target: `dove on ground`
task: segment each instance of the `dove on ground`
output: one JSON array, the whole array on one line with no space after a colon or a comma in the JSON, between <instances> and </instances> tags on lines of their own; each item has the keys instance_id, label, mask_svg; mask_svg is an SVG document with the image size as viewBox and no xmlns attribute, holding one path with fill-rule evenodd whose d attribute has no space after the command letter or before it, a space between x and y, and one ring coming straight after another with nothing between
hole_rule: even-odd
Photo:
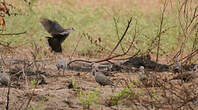
<instances>
[{"instance_id":1,"label":"dove on ground","mask_svg":"<svg viewBox=\"0 0 198 110\"><path fill-rule=\"evenodd\" d=\"M139 77L139 80L142 81L146 80L147 78L147 77L144 70L144 66L140 66L139 69L139 75L138 73Z\"/></svg>"},{"instance_id":2,"label":"dove on ground","mask_svg":"<svg viewBox=\"0 0 198 110\"><path fill-rule=\"evenodd\" d=\"M172 78L171 80L183 80L185 82L191 81L192 80L198 78L198 65L194 66L194 67L192 71L187 71L180 74Z\"/></svg>"},{"instance_id":3,"label":"dove on ground","mask_svg":"<svg viewBox=\"0 0 198 110\"><path fill-rule=\"evenodd\" d=\"M101 65L97 63L93 63L92 66L92 68L96 68L91 70L93 70L99 72L100 72L106 76L113 76L111 72L112 70L112 66L114 65L110 65L106 66L108 65L103 66L105 65L101 66ZM99 68L100 67L102 68ZM92 71L92 73L93 73L93 72ZM94 77L94 74L93 75Z\"/></svg>"},{"instance_id":4,"label":"dove on ground","mask_svg":"<svg viewBox=\"0 0 198 110\"><path fill-rule=\"evenodd\" d=\"M180 63L179 62L178 58L176 57L173 59L175 63L172 65L172 69L174 73L180 73L182 71L182 67Z\"/></svg>"},{"instance_id":5,"label":"dove on ground","mask_svg":"<svg viewBox=\"0 0 198 110\"><path fill-rule=\"evenodd\" d=\"M139 79L145 87L157 87L158 86L154 78L156 78L153 76L154 74L146 72L145 73L144 66L140 66L139 69Z\"/></svg>"},{"instance_id":6,"label":"dove on ground","mask_svg":"<svg viewBox=\"0 0 198 110\"><path fill-rule=\"evenodd\" d=\"M63 59L60 59L56 64L57 69L60 70L62 69L63 71L63 75L64 73L67 68L67 61Z\"/></svg>"},{"instance_id":7,"label":"dove on ground","mask_svg":"<svg viewBox=\"0 0 198 110\"><path fill-rule=\"evenodd\" d=\"M114 84L111 80L106 77L108 76L105 76L102 72L98 71L97 72L98 64L94 63L93 65L92 63L92 75L94 75L95 81L101 85L102 86L104 86L109 85L114 86Z\"/></svg>"},{"instance_id":8,"label":"dove on ground","mask_svg":"<svg viewBox=\"0 0 198 110\"><path fill-rule=\"evenodd\" d=\"M10 82L10 76L6 73L1 72L0 75L0 84L3 85L8 86Z\"/></svg>"}]
</instances>

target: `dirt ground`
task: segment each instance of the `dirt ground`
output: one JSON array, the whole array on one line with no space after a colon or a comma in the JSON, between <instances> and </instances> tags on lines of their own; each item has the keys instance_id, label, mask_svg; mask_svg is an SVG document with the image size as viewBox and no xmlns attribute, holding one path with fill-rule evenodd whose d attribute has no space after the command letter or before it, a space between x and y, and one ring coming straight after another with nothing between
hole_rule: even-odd
<instances>
[{"instance_id":1,"label":"dirt ground","mask_svg":"<svg viewBox=\"0 0 198 110\"><path fill-rule=\"evenodd\" d=\"M10 91L10 110L14 110L24 108L30 99L31 100L29 106L35 109L36 110L43 110L41 109L50 110L70 110L77 109L75 110L83 109L82 103L80 102L75 90L71 88L68 87L73 76L76 82L78 87L83 91L86 92L97 89L101 92L100 97L98 104L93 104L90 109L99 109L97 110L106 109L104 110L113 109L117 109L117 106L116 108L112 107L106 107L104 103L105 98L121 90L122 86L121 84L118 84L117 87L105 86L104 87L99 85L94 79L93 75L91 74L89 64L84 68L73 70L75 69L70 69L65 71L64 76L61 70L59 73L54 63L51 63L47 62L41 71L47 73L46 78L45 80L47 84L43 84L39 85L36 87L31 87L31 81L28 80L26 84L25 79L18 79L19 83L19 85L15 86L16 82L16 80L12 80L13 86L11 86ZM119 80L121 79L132 80L136 79L136 73L126 73L112 72L113 76L109 78L115 83ZM3 87L1 86L0 90L1 95L0 102L0 108L5 108L8 88L7 87ZM126 108L127 110L127 107L120 107L122 108Z\"/></svg>"},{"instance_id":2,"label":"dirt ground","mask_svg":"<svg viewBox=\"0 0 198 110\"><path fill-rule=\"evenodd\" d=\"M62 70L58 71L56 65L57 58L53 55L53 57L49 56L51 60L42 59L37 62L33 62L34 57L29 50L25 50L17 49L14 54L12 53L6 53L5 57L1 58L1 65L4 65L4 71L11 74L11 83L9 97L9 110L19 110L28 108L28 110L77 110L81 109L100 110L111 110L152 109L159 109L154 107L146 108L139 104L147 98L149 92L145 92L144 96L139 99L134 98L135 100L134 102L130 100L124 100L124 102L116 105L111 106L107 104L109 97L113 96L121 91L127 84L127 82L134 82L138 81L138 73L137 68L132 66L128 65L131 71L111 71L112 75L107 77L117 85L115 87L109 86L101 86L95 81L93 76L91 73L91 68L90 63L81 64L75 63L64 72L64 75ZM150 11L154 8L159 8L162 3L157 0L135 0L134 2L144 11ZM83 103L79 95L79 91L83 93L82 97L91 91L100 91L97 101L91 104L90 107L85 108ZM0 89L0 110L4 110L6 106L8 98L8 87L1 84ZM126 7L130 6L130 0L127 0L128 4L122 4L123 0L110 0L106 3L111 7L114 3L122 5ZM172 76L172 72L168 70L169 71L158 72L150 71L150 69L146 68L152 73L158 74L168 78ZM170 100L166 99L169 101L164 101L165 104L160 108L163 110L171 110L171 101L172 103L176 100ZM169 97L174 97L178 94L184 94L180 92L178 88L179 88L186 87L186 85L179 85L179 81L173 81L173 84L178 84L176 90L178 89L178 93L173 92ZM90 61L90 58L82 56L75 55L73 59L83 58ZM83 3L87 4L89 0L79 1L79 8ZM88 4L93 4L93 7L98 6L97 3L100 4L100 2L94 3L97 1L92 1ZM147 91L157 88L155 86L150 88L142 89ZM30 61L29 63L27 60L23 61L13 60L14 59L29 59ZM160 63L167 63L167 58L161 58L165 61L160 61ZM154 104L158 105L153 100L149 100L150 105ZM193 101L194 108L198 107L198 103ZM23 74L33 73L33 75L28 75L23 76ZM75 81L77 88L70 86L74 86L73 81ZM64 56L69 56L69 53L64 53L63 57ZM138 90L143 88L142 87L135 87ZM54 2L54 0L46 0L49 2ZM13 70L13 68L21 68L18 70ZM186 103L183 99L181 105ZM57 5L61 0L56 0ZM186 93L190 92L185 91L187 96L192 96ZM42 75L40 83L40 76L37 73ZM163 89L159 89L163 94ZM40 5L44 4L44 2L41 2ZM68 57L64 57L64 59L68 59ZM163 96L167 98L169 96ZM99 60L97 59L91 59L94 60ZM168 87L172 84L172 81L171 83ZM174 96L172 94L177 94ZM184 98L188 99L187 97ZM100 57L103 58L103 56Z\"/></svg>"},{"instance_id":3,"label":"dirt ground","mask_svg":"<svg viewBox=\"0 0 198 110\"><path fill-rule=\"evenodd\" d=\"M113 87L111 86L101 86L95 81L93 76L91 72L91 68L90 63L75 62L68 67L64 74L62 70L58 71L56 67L55 61L48 61L42 60L34 64L29 61L30 66L24 69L24 73L27 74L27 77L23 78L23 68L17 72L16 68L24 67L24 63L17 60L10 60L6 59L5 62L9 67L4 70L11 75L11 83L9 98L9 110L19 110L23 109L27 107L31 110L77 110L81 109L100 110L116 110L123 109L121 110L136 109L146 109L141 106L139 101L132 103L134 101L129 101L125 100L125 101L119 104L110 106L108 103L109 98L115 95L121 91L125 87L128 82L135 82L139 81L137 68L131 67L129 63L127 63L127 66L130 67L130 71L121 70L121 71L112 70L111 75L107 77L117 85ZM95 101L87 108L81 99L83 97L88 100L88 97L84 94L88 94L91 91L99 91L98 99L95 103ZM7 100L8 87L2 86L0 88L0 106L1 110L4 110ZM38 73L45 76L42 83L37 84L33 82L37 81L38 77L34 78L36 76L35 73ZM133 91L142 90L142 92L145 92L143 98L148 96L145 87L135 87ZM154 73L164 76L168 76L166 77L172 76L172 72L166 71L160 72ZM79 96L79 91L83 93L82 97ZM150 70L146 69L146 71L150 71L151 74L155 72ZM152 86L149 90L155 89L156 87ZM28 74L30 70L33 74ZM166 108L170 109L170 105ZM78 86L75 89L74 85ZM106 63L104 64L102 63L101 65L106 65ZM19 77L16 75L20 73ZM72 81L75 81L75 85ZM166 107L161 107L165 109Z\"/></svg>"}]
</instances>

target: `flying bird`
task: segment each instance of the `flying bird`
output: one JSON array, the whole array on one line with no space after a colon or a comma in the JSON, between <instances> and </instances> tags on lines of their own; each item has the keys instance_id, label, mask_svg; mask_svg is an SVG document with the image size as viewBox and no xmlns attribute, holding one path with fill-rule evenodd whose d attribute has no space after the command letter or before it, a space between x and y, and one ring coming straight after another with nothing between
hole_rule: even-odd
<instances>
[{"instance_id":1,"label":"flying bird","mask_svg":"<svg viewBox=\"0 0 198 110\"><path fill-rule=\"evenodd\" d=\"M48 33L50 33L52 37L47 37L49 46L51 47L52 51L57 52L62 52L62 48L61 45L63 42L69 35L73 30L74 32L74 28L72 27L68 27L70 28L64 29L60 24L59 25L57 21L53 21L46 18L41 18L40 22Z\"/></svg>"}]
</instances>

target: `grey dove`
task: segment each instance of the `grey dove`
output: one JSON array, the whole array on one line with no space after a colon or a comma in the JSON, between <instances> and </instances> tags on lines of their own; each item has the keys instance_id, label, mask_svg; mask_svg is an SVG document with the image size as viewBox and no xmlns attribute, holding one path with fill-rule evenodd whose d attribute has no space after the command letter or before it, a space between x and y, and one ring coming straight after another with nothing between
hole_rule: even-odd
<instances>
[{"instance_id":1,"label":"grey dove","mask_svg":"<svg viewBox=\"0 0 198 110\"><path fill-rule=\"evenodd\" d=\"M179 62L178 58L176 57L173 59L175 63L172 65L172 69L174 73L180 73L182 71L182 67L180 63Z\"/></svg>"},{"instance_id":2,"label":"grey dove","mask_svg":"<svg viewBox=\"0 0 198 110\"><path fill-rule=\"evenodd\" d=\"M62 69L63 71L63 75L64 73L67 68L67 61L62 59L60 59L56 64L56 66L58 70Z\"/></svg>"},{"instance_id":3,"label":"grey dove","mask_svg":"<svg viewBox=\"0 0 198 110\"><path fill-rule=\"evenodd\" d=\"M144 66L140 66L139 69L139 75L138 73L139 77L139 80L142 81L146 80L147 78L147 77L144 70Z\"/></svg>"},{"instance_id":4,"label":"grey dove","mask_svg":"<svg viewBox=\"0 0 198 110\"><path fill-rule=\"evenodd\" d=\"M185 82L191 81L192 80L198 78L198 65L195 65L192 71L187 71L176 76L171 79L172 80L176 80L174 79L178 80L176 79L183 80Z\"/></svg>"},{"instance_id":5,"label":"grey dove","mask_svg":"<svg viewBox=\"0 0 198 110\"><path fill-rule=\"evenodd\" d=\"M106 77L108 76L105 76L102 72L98 71L98 64L94 63L92 65L92 75L94 75L95 81L101 85L103 86L110 85L114 86L114 84L111 80Z\"/></svg>"},{"instance_id":6,"label":"grey dove","mask_svg":"<svg viewBox=\"0 0 198 110\"><path fill-rule=\"evenodd\" d=\"M154 78L152 75L154 74L146 72L145 73L144 66L140 66L139 69L139 79L142 83L144 86L149 87L156 87L159 85L156 85Z\"/></svg>"},{"instance_id":7,"label":"grey dove","mask_svg":"<svg viewBox=\"0 0 198 110\"><path fill-rule=\"evenodd\" d=\"M3 85L8 86L10 81L10 76L6 73L2 73L1 71L0 76L0 84Z\"/></svg>"},{"instance_id":8,"label":"grey dove","mask_svg":"<svg viewBox=\"0 0 198 110\"><path fill-rule=\"evenodd\" d=\"M59 25L57 21L53 21L46 18L41 18L41 20L40 21L43 26L47 32L51 34L53 36L51 37L47 37L49 46L51 47L52 51L57 52L62 52L62 48L61 45L62 43L69 35L74 29L73 27L68 27L70 28L64 29L60 24Z\"/></svg>"},{"instance_id":9,"label":"grey dove","mask_svg":"<svg viewBox=\"0 0 198 110\"><path fill-rule=\"evenodd\" d=\"M113 76L111 72L112 70L113 65L107 65L109 66L105 65L106 66L102 65L97 64L99 63L92 63L92 67L95 68L96 71L99 72L100 72L106 76ZM98 67L100 66L101 68ZM93 70L93 69L92 68L92 70ZM94 74L93 73L93 75L94 75Z\"/></svg>"}]
</instances>

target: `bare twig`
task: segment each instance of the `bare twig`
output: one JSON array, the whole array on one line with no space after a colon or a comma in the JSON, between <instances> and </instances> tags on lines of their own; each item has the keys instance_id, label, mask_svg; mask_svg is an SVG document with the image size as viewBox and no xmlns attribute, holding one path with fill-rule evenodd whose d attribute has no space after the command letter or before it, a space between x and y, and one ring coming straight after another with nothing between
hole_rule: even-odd
<instances>
[{"instance_id":1,"label":"bare twig","mask_svg":"<svg viewBox=\"0 0 198 110\"><path fill-rule=\"evenodd\" d=\"M162 12L160 25L158 35L157 34L158 40L157 49L157 53L156 62L158 62L159 54L160 44L161 36L163 25L164 20L164 16L168 2L167 4L167 0L166 0L164 4L163 11Z\"/></svg>"},{"instance_id":2,"label":"bare twig","mask_svg":"<svg viewBox=\"0 0 198 110\"><path fill-rule=\"evenodd\" d=\"M120 39L117 43L115 47L114 47L109 56L109 58L112 54L117 48L118 47L125 36L129 28L132 21L132 17L131 17L128 22L128 24L125 30L125 31Z\"/></svg>"},{"instance_id":3,"label":"bare twig","mask_svg":"<svg viewBox=\"0 0 198 110\"><path fill-rule=\"evenodd\" d=\"M25 32L13 33L1 34L0 35L17 35L24 34L28 31L23 31Z\"/></svg>"},{"instance_id":4,"label":"bare twig","mask_svg":"<svg viewBox=\"0 0 198 110\"><path fill-rule=\"evenodd\" d=\"M77 42L77 43L70 57L71 60L73 56L81 40L83 35L81 35L78 41Z\"/></svg>"},{"instance_id":5,"label":"bare twig","mask_svg":"<svg viewBox=\"0 0 198 110\"><path fill-rule=\"evenodd\" d=\"M127 54L131 48L135 40L136 36L137 37L136 33L137 35L136 28L135 26L135 35L134 35L131 43L127 50L122 54L114 55L115 56L105 58L105 59L94 61L80 60L74 60L69 62L68 65L68 67L71 63L79 61L90 63L95 62L96 63L105 62L103 61L108 61L108 63L110 59L111 60L115 58L123 56ZM136 56L140 51L140 50L135 54ZM129 24L130 24L130 23L129 22ZM137 25L137 24L136 23L136 25ZM121 37L121 39L122 39L122 38Z\"/></svg>"},{"instance_id":6,"label":"bare twig","mask_svg":"<svg viewBox=\"0 0 198 110\"><path fill-rule=\"evenodd\" d=\"M120 39L118 27L117 22L118 24L118 18L117 20L114 16L113 18L115 26L116 32L118 39L119 40ZM121 48L124 54L124 49L121 42L120 44Z\"/></svg>"},{"instance_id":7,"label":"bare twig","mask_svg":"<svg viewBox=\"0 0 198 110\"><path fill-rule=\"evenodd\" d=\"M10 90L11 82L9 82L8 86L7 99L6 106L6 110L9 110L9 106L10 98Z\"/></svg>"}]
</instances>

